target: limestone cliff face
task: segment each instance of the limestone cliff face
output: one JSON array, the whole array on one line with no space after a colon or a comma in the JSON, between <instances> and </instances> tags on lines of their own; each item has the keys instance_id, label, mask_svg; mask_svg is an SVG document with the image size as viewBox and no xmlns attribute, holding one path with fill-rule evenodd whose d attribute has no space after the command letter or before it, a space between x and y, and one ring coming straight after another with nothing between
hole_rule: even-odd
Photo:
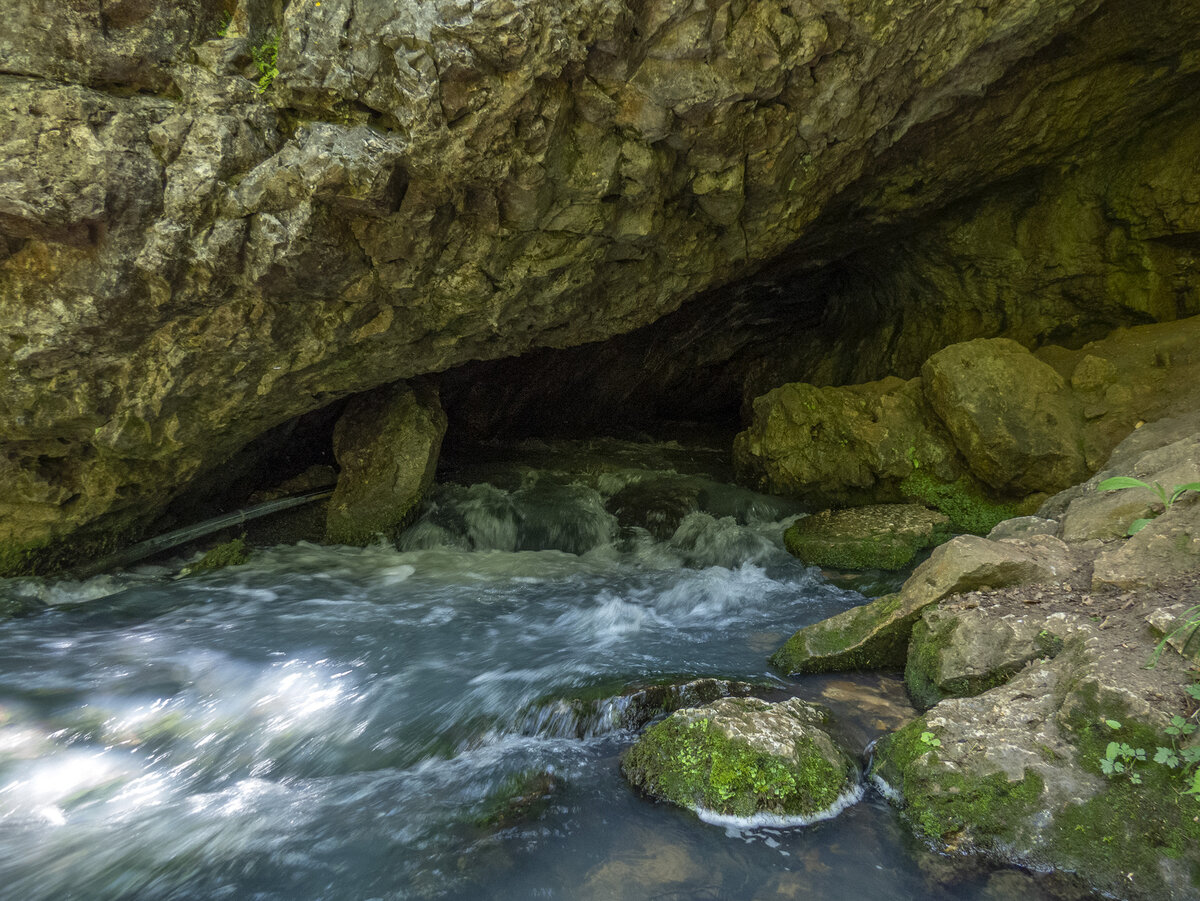
<instances>
[{"instance_id":1,"label":"limestone cliff face","mask_svg":"<svg viewBox=\"0 0 1200 901\"><path fill-rule=\"evenodd\" d=\"M0 40L0 525L0 570L23 566L31 549L140 526L186 484L268 428L348 393L471 361L602 339L652 322L700 291L747 274L784 253L815 266L1005 177L1079 156L1079 146L1116 141L1186 103L1200 65L1200 9L1186 0L1163 4L1151 22L1133 0L1029 0L997 3L822 0L753 3L587 0L443 2L244 0L225 26L222 1L124 0L89 7L38 0L13 12ZM255 58L275 75L264 91Z\"/></svg>"}]
</instances>

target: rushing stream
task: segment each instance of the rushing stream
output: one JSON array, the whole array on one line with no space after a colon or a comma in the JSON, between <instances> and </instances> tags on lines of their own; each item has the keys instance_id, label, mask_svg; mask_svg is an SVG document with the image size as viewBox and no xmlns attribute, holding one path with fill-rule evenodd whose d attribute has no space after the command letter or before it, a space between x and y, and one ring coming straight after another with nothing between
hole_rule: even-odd
<instances>
[{"instance_id":1,"label":"rushing stream","mask_svg":"<svg viewBox=\"0 0 1200 901\"><path fill-rule=\"evenodd\" d=\"M526 445L522 460L459 467L438 491L430 510L396 548L280 547L258 553L249 564L199 577L175 578L180 560L79 583L0 582L0 593L37 596L53 606L0 624L0 897L16 899L364 899L368 898L753 899L1038 898L1035 880L1014 870L947 873L950 862L912 842L893 810L873 791L833 820L786 828L708 824L687 812L640 798L621 779L617 759L634 737L608 720L572 721L553 698L617 693L621 685L668 674L729 676L771 682L764 658L796 627L863 601L861 595L801 566L779 547L782 528L795 509L729 485L719 458L673 446L605 442L570 446Z\"/></svg>"}]
</instances>

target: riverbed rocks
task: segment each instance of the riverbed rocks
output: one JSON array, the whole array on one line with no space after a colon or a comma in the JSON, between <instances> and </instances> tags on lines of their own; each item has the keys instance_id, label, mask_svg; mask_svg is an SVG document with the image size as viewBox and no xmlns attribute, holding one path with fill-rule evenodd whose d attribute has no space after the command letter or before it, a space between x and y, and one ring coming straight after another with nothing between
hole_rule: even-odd
<instances>
[{"instance_id":1,"label":"riverbed rocks","mask_svg":"<svg viewBox=\"0 0 1200 901\"><path fill-rule=\"evenodd\" d=\"M874 569L899 570L908 565L920 550L938 544L948 536L949 517L918 505L872 505L838 511L826 511L798 519L784 534L784 545L790 553L810 565L853 570Z\"/></svg>"},{"instance_id":2,"label":"riverbed rocks","mask_svg":"<svg viewBox=\"0 0 1200 901\"><path fill-rule=\"evenodd\" d=\"M333 543L365 545L379 535L391 537L416 517L420 503L433 482L442 440L448 423L435 391L430 385L397 383L354 398L334 429L334 449L341 471L327 510L326 538Z\"/></svg>"},{"instance_id":3,"label":"riverbed rocks","mask_svg":"<svg viewBox=\"0 0 1200 901\"><path fill-rule=\"evenodd\" d=\"M794 698L774 704L756 699L722 699L702 707L682 709L647 730L622 759L622 770L631 784L650 795L697 811L743 817L764 813L800 819L818 819L829 814L855 790L857 767L821 727L828 720L828 711Z\"/></svg>"},{"instance_id":4,"label":"riverbed rocks","mask_svg":"<svg viewBox=\"0 0 1200 901\"><path fill-rule=\"evenodd\" d=\"M1141 426L1120 443L1095 477L1050 499L1037 514L995 529L990 539L962 535L937 549L897 593L800 630L771 660L789 671L904 665L910 696L926 713L878 743L871 777L900 807L915 832L938 847L1054 871L1067 880L1126 899L1194 899L1193 875L1200 867L1200 827L1191 788L1193 766L1173 764L1194 741L1190 734L1167 730L1194 714L1194 617L1190 612L1200 601L1200 571L1194 555L1197 500L1188 492L1131 538L1112 503L1115 496L1096 487L1104 477L1133 473L1151 483L1190 472L1200 417L1195 410Z\"/></svg>"},{"instance_id":5,"label":"riverbed rocks","mask_svg":"<svg viewBox=\"0 0 1200 901\"><path fill-rule=\"evenodd\" d=\"M927 359L920 378L902 382L895 378L854 386L821 388L802 384L787 384L754 400L752 423L734 439L734 457L740 478L762 489L818 503L860 504L873 500L911 499L946 512L957 529L983 534L1008 517L1031 512L1049 496L1067 489L1099 468L1114 448L1146 416L1184 415L1200 403L1200 316L1177 323L1120 330L1077 351L1051 346L1032 353L1010 339L980 339L949 346ZM1107 500L1109 521L1125 514L1129 498ZM1105 531L1106 525L1082 526L1078 516L1064 525L1076 537L1082 528ZM1184 479L1191 470L1181 469L1167 476Z\"/></svg>"}]
</instances>

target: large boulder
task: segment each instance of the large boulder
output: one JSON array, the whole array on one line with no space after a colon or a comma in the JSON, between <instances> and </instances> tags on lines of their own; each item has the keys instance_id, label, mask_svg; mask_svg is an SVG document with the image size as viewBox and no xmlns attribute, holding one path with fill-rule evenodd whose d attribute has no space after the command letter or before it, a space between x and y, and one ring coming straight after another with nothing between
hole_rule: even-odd
<instances>
[{"instance_id":1,"label":"large boulder","mask_svg":"<svg viewBox=\"0 0 1200 901\"><path fill-rule=\"evenodd\" d=\"M1050 536L1035 536L1029 539L994 541L973 536L961 536L935 549L931 557L920 565L896 594L885 596L797 630L770 658L772 665L789 674L868 669L901 669L905 665L913 626L926 609L950 596L986 588L999 588L1014 585L1060 582L1078 572L1078 562L1064 543Z\"/></svg>"},{"instance_id":2,"label":"large boulder","mask_svg":"<svg viewBox=\"0 0 1200 901\"><path fill-rule=\"evenodd\" d=\"M1187 444L1170 451L1147 439L1105 465L1116 444L1142 425L1141 415L1177 416L1191 424L1178 433L1179 440L1195 442L1194 413L1200 399L1200 316L1175 323L1120 330L1079 350L1047 345L1034 354L1008 339L975 340L952 345L926 359L920 379L891 379L850 386L821 388L801 382L784 385L754 399L751 423L735 438L734 457L739 477L763 489L817 503L869 503L902 499L935 508L950 517L955 530L985 535L1002 520L1033 511L1050 493L1060 492L1051 508L1057 513L1083 490L1072 487L1102 465L1106 475L1159 472L1174 485L1190 482L1196 452ZM1113 537L1118 522L1145 514L1128 492L1120 497L1084 498L1063 524L1071 538ZM1140 463L1132 449L1153 446L1153 456ZM1181 467L1167 471L1167 456Z\"/></svg>"},{"instance_id":3,"label":"large boulder","mask_svg":"<svg viewBox=\"0 0 1200 901\"><path fill-rule=\"evenodd\" d=\"M784 543L788 551L807 564L850 570L874 569L897 570L905 568L920 550L938 544L948 536L949 517L918 505L872 505L840 511L826 511L799 519L784 532Z\"/></svg>"},{"instance_id":4,"label":"large boulder","mask_svg":"<svg viewBox=\"0 0 1200 901\"><path fill-rule=\"evenodd\" d=\"M857 796L857 766L821 727L829 714L796 698L774 704L755 699L723 699L702 707L681 709L647 731L622 759L622 770L631 784L655 797L701 812L747 817L763 813L810 820L830 816Z\"/></svg>"},{"instance_id":5,"label":"large boulder","mask_svg":"<svg viewBox=\"0 0 1200 901\"><path fill-rule=\"evenodd\" d=\"M922 369L923 388L930 405L951 435L972 473L996 490L1021 497L1038 491L1052 493L1070 486L1087 475L1082 438L1082 418L1063 379L1052 369L1016 342L1006 339L980 339L950 346L929 357Z\"/></svg>"},{"instance_id":6,"label":"large boulder","mask_svg":"<svg viewBox=\"0 0 1200 901\"><path fill-rule=\"evenodd\" d=\"M733 453L739 478L766 492L802 497L820 503L843 504L895 495L897 485L919 466L943 480L954 480L962 471L949 435L932 419L924 400L920 380L889 378L877 382L845 387L822 387L795 382L777 388L754 400L751 424L735 438Z\"/></svg>"},{"instance_id":7,"label":"large boulder","mask_svg":"<svg viewBox=\"0 0 1200 901\"><path fill-rule=\"evenodd\" d=\"M434 390L428 386L397 383L358 397L350 403L334 430L334 449L341 471L327 511L327 540L341 544L365 545L378 535L392 536L415 518L422 500L433 483L442 440L448 423Z\"/></svg>"}]
</instances>

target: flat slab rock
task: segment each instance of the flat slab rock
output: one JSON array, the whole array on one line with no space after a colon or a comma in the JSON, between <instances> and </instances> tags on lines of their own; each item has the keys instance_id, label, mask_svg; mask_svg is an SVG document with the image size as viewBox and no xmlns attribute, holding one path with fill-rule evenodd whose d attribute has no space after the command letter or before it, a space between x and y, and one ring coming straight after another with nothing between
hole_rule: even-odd
<instances>
[{"instance_id":1,"label":"flat slab rock","mask_svg":"<svg viewBox=\"0 0 1200 901\"><path fill-rule=\"evenodd\" d=\"M919 551L947 538L951 519L945 515L917 504L884 504L837 510L827 510L798 520L785 532L785 545L790 553L808 564L843 569L903 569Z\"/></svg>"},{"instance_id":2,"label":"flat slab rock","mask_svg":"<svg viewBox=\"0 0 1200 901\"><path fill-rule=\"evenodd\" d=\"M818 819L833 813L856 787L857 769L854 762L821 727L830 718L827 710L795 698L774 704L754 698L725 698L700 707L681 709L646 731L622 761L622 770L631 784L650 795L698 811L746 817L764 813L790 817Z\"/></svg>"},{"instance_id":3,"label":"flat slab rock","mask_svg":"<svg viewBox=\"0 0 1200 901\"><path fill-rule=\"evenodd\" d=\"M925 609L947 597L975 590L1016 585L1061 583L1077 575L1079 563L1074 553L1061 540L1044 534L1028 538L994 541L976 536L960 536L936 548L930 558L919 566L896 594L888 595L798 630L771 658L772 665L790 674L847 670L904 668L912 627Z\"/></svg>"}]
</instances>

